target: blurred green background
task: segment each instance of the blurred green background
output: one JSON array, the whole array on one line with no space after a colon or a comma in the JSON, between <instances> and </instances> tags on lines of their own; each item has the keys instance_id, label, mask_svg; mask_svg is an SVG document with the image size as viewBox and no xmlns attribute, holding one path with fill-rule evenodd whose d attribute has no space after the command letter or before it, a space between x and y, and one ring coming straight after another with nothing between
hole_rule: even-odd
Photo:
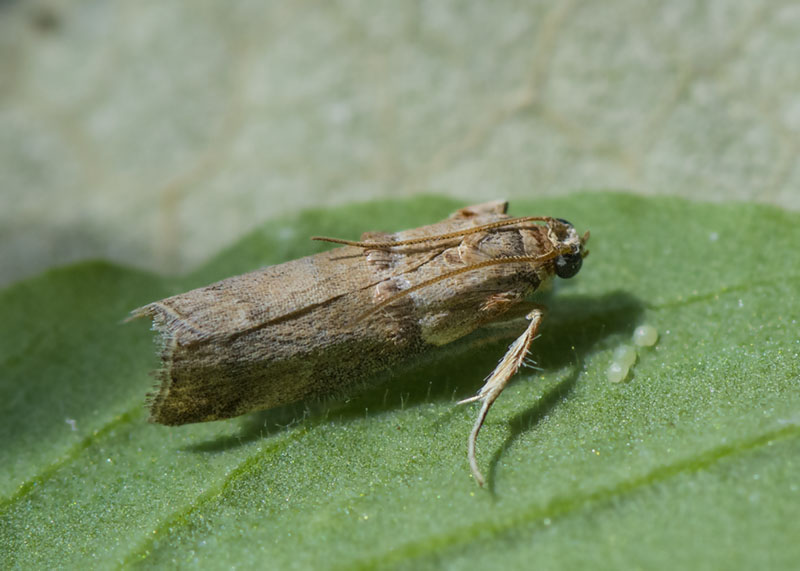
<instances>
[{"instance_id":1,"label":"blurred green background","mask_svg":"<svg viewBox=\"0 0 800 571\"><path fill-rule=\"evenodd\" d=\"M186 272L267 219L282 217L307 207L433 192L473 202L503 197L513 199L610 188L648 195L678 195L710 201L753 200L795 209L800 205L800 6L795 2L763 1L586 2L318 1L279 2L38 0L0 2L0 283L9 283L55 265L98 257L161 272Z\"/></svg>"}]
</instances>

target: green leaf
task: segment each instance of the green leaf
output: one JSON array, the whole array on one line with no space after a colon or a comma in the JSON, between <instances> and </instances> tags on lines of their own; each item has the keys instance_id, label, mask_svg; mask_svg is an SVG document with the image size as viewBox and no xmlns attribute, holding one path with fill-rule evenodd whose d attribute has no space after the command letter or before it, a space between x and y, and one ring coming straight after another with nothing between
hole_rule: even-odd
<instances>
[{"instance_id":1,"label":"green leaf","mask_svg":"<svg viewBox=\"0 0 800 571\"><path fill-rule=\"evenodd\" d=\"M559 283L543 300L551 309L532 354L543 370L525 369L495 404L479 441L479 461L490 481L479 490L469 474L465 441L477 411L454 402L472 394L503 352L505 344L473 338L398 373L392 381L341 402L257 413L228 421L171 428L148 424L142 404L156 359L147 323L120 324L129 310L143 303L265 264L283 261L327 247L305 240L312 233L356 238L365 229L393 230L436 221L461 204L431 197L306 212L295 218L267 224L193 274L177 281L98 262L53 270L0 293L0 466L0 565L5 568L108 567L140 563L148 566L312 568L388 567L517 568L790 568L800 559L800 388L798 319L800 315L800 215L756 205L714 205L609 193L512 203L513 214L552 214L591 231L590 254L577 278ZM640 348L631 379L616 385L605 379L612 352L642 323L654 324L661 336L655 348Z\"/></svg>"}]
</instances>

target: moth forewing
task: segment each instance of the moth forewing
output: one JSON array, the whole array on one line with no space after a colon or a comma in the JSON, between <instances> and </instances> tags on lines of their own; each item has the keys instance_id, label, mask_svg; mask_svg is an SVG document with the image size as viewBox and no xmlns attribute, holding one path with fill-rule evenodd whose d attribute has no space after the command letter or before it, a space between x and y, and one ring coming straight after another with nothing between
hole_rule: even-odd
<instances>
[{"instance_id":1,"label":"moth forewing","mask_svg":"<svg viewBox=\"0 0 800 571\"><path fill-rule=\"evenodd\" d=\"M348 262L364 258L359 248L340 248L229 279L148 305L137 312L154 317L154 327L162 336L162 367L157 373L160 383L150 400L152 421L172 425L221 419L342 391L349 375L362 377L380 369L378 360L383 359L389 364L397 362L402 355L405 337L388 345L379 327L340 328L335 325L349 321L354 308L372 304L371 287L380 282L365 264ZM401 331L407 328L400 323L392 326ZM381 316L372 318L379 325Z\"/></svg>"},{"instance_id":2,"label":"moth forewing","mask_svg":"<svg viewBox=\"0 0 800 571\"><path fill-rule=\"evenodd\" d=\"M161 368L157 373L159 384L150 400L151 422L173 425L221 419L301 401L345 393L375 377L378 372L464 336L483 325L527 315L529 322L476 396L464 402L482 400L481 410L469 440L469 460L476 481L484 483L475 458L475 441L488 410L523 361L542 321L542 308L524 299L551 276L572 277L580 268L588 233L581 238L567 221L548 217L508 217L506 201L497 201L461 209L442 222L392 234L365 232L359 241L325 239L345 245L332 250L238 276L135 309L132 317L149 316L161 338Z\"/></svg>"}]
</instances>

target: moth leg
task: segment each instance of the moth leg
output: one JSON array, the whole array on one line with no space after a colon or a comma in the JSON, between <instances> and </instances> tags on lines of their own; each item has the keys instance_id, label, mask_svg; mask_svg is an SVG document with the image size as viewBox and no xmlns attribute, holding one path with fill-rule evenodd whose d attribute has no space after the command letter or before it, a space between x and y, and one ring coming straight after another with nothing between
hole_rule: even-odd
<instances>
[{"instance_id":1,"label":"moth leg","mask_svg":"<svg viewBox=\"0 0 800 571\"><path fill-rule=\"evenodd\" d=\"M484 486L485 480L478 467L476 456L476 443L478 435L490 408L509 382L511 378L523 364L532 342L536 337L544 315L544 307L537 306L525 316L529 321L527 328L509 347L506 353L492 372L487 378L484 385L475 396L462 400L458 404L482 401L482 405L468 440L468 456L471 470L475 479L480 486Z\"/></svg>"}]
</instances>

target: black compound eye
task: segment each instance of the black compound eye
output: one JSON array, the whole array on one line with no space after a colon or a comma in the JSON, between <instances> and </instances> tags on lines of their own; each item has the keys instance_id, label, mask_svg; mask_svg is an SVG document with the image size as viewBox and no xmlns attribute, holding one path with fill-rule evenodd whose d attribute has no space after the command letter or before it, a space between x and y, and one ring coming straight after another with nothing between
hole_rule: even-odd
<instances>
[{"instance_id":1,"label":"black compound eye","mask_svg":"<svg viewBox=\"0 0 800 571\"><path fill-rule=\"evenodd\" d=\"M572 227L573 225L568 221L564 219L558 218L555 219L567 226Z\"/></svg>"},{"instance_id":2,"label":"black compound eye","mask_svg":"<svg viewBox=\"0 0 800 571\"><path fill-rule=\"evenodd\" d=\"M582 256L579 254L565 254L557 257L555 260L555 269L556 275L564 279L574 277L578 272L582 265Z\"/></svg>"}]
</instances>

